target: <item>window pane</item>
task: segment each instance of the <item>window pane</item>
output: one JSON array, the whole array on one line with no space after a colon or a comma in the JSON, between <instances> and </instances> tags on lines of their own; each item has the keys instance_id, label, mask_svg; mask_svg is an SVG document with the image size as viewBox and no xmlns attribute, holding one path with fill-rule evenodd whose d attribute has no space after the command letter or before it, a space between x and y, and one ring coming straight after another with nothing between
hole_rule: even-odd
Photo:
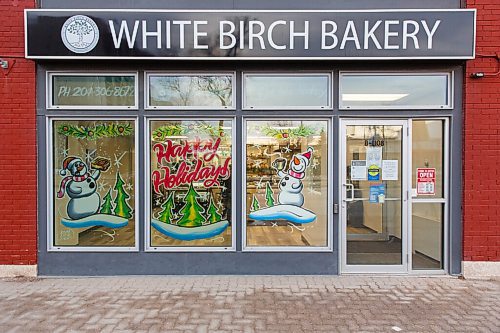
<instances>
[{"instance_id":1,"label":"window pane","mask_svg":"<svg viewBox=\"0 0 500 333\"><path fill-rule=\"evenodd\" d=\"M229 108L233 107L233 75L227 75L195 76L193 75L149 75L149 106L154 107L199 107L222 108Z\"/></svg>"},{"instance_id":2,"label":"window pane","mask_svg":"<svg viewBox=\"0 0 500 333\"><path fill-rule=\"evenodd\" d=\"M59 120L53 122L53 158L54 196L53 200L54 246L80 246L131 247L135 246L135 148L134 144L135 128L134 122L130 120Z\"/></svg>"},{"instance_id":3,"label":"window pane","mask_svg":"<svg viewBox=\"0 0 500 333\"><path fill-rule=\"evenodd\" d=\"M341 96L340 97L340 108L394 107L395 108L403 106L428 107L449 107L448 84L448 74L418 75L403 74L399 75L385 75L381 74L373 75L341 74L340 81Z\"/></svg>"},{"instance_id":4,"label":"window pane","mask_svg":"<svg viewBox=\"0 0 500 333\"><path fill-rule=\"evenodd\" d=\"M175 120L170 121L151 121L150 155L151 159L151 200L150 206L151 226L151 247L232 247L232 241L232 190L231 186L232 176L232 122L228 120L216 120L196 121Z\"/></svg>"},{"instance_id":5,"label":"window pane","mask_svg":"<svg viewBox=\"0 0 500 333\"><path fill-rule=\"evenodd\" d=\"M326 108L330 107L330 76L326 74L322 75L244 75L244 108L288 107L305 108L309 107L314 108Z\"/></svg>"},{"instance_id":6,"label":"window pane","mask_svg":"<svg viewBox=\"0 0 500 333\"><path fill-rule=\"evenodd\" d=\"M80 75L76 76L54 75L52 78L53 87L52 88L52 106L112 106L135 107L135 76L112 76L96 75L86 76Z\"/></svg>"},{"instance_id":7,"label":"window pane","mask_svg":"<svg viewBox=\"0 0 500 333\"><path fill-rule=\"evenodd\" d=\"M328 121L248 121L246 131L246 232L247 246L252 247L283 246L316 247L325 247L328 243L328 218L327 214L328 194Z\"/></svg>"},{"instance_id":8,"label":"window pane","mask_svg":"<svg viewBox=\"0 0 500 333\"><path fill-rule=\"evenodd\" d=\"M412 125L412 186L414 196L429 198L443 198L443 150L444 120L413 120Z\"/></svg>"},{"instance_id":9,"label":"window pane","mask_svg":"<svg viewBox=\"0 0 500 333\"><path fill-rule=\"evenodd\" d=\"M412 206L412 232L413 246L412 255L413 269L443 269L443 209L444 205L440 203L414 203Z\"/></svg>"}]
</instances>

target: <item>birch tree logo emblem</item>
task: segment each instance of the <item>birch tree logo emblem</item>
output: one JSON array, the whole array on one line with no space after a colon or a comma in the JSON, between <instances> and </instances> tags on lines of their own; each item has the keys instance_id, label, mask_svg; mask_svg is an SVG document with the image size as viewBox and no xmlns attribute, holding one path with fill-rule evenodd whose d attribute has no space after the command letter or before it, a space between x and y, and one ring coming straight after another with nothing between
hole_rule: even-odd
<instances>
[{"instance_id":1,"label":"birch tree logo emblem","mask_svg":"<svg viewBox=\"0 0 500 333\"><path fill-rule=\"evenodd\" d=\"M61 37L64 44L70 51L80 54L90 52L97 45L99 38L99 31L95 22L89 17L82 15L75 15L66 20L61 30Z\"/></svg>"}]
</instances>

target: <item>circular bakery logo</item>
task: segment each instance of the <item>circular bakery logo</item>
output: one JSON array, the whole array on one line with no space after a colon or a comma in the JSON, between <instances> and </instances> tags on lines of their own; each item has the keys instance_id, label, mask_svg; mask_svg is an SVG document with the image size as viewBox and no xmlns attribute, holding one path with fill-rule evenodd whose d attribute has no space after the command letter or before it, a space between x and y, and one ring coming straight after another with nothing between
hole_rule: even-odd
<instances>
[{"instance_id":1,"label":"circular bakery logo","mask_svg":"<svg viewBox=\"0 0 500 333\"><path fill-rule=\"evenodd\" d=\"M95 22L89 17L82 15L75 15L66 20L61 30L61 37L64 44L69 50L78 53L87 53L94 49L98 42L99 38L99 31Z\"/></svg>"}]
</instances>

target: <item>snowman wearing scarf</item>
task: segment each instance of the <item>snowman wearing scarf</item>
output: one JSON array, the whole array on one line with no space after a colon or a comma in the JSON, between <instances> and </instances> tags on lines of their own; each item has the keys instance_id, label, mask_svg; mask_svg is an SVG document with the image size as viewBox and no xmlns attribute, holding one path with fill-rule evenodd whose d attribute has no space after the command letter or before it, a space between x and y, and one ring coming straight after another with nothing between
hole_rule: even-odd
<instances>
[{"instance_id":1,"label":"snowman wearing scarf","mask_svg":"<svg viewBox=\"0 0 500 333\"><path fill-rule=\"evenodd\" d=\"M96 193L97 187L96 182L100 175L100 170L89 170L86 164L80 158L71 156L64 159L60 175L65 176L60 183L60 189L56 196L63 199L65 192L70 199L67 205L67 213L70 218L74 220L81 219L96 214L100 207L100 195Z\"/></svg>"}]
</instances>

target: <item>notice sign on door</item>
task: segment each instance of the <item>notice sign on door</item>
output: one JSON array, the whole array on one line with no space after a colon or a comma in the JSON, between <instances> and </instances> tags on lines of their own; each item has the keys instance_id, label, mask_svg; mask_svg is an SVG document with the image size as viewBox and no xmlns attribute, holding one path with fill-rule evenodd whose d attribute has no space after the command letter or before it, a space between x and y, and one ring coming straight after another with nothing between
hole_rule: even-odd
<instances>
[{"instance_id":1,"label":"notice sign on door","mask_svg":"<svg viewBox=\"0 0 500 333\"><path fill-rule=\"evenodd\" d=\"M417 168L417 195L435 195L436 172L436 168Z\"/></svg>"}]
</instances>

